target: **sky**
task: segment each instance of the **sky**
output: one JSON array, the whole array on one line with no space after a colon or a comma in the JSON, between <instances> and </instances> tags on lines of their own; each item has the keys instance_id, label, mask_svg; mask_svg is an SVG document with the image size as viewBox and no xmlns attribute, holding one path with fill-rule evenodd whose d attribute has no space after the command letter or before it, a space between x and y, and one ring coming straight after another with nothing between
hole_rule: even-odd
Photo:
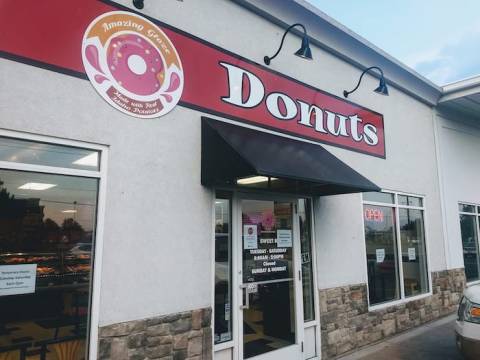
<instances>
[{"instance_id":1,"label":"sky","mask_svg":"<svg viewBox=\"0 0 480 360\"><path fill-rule=\"evenodd\" d=\"M322 11L416 71L438 85L443 85L480 74L480 0L326 0L307 0Z\"/></svg>"}]
</instances>

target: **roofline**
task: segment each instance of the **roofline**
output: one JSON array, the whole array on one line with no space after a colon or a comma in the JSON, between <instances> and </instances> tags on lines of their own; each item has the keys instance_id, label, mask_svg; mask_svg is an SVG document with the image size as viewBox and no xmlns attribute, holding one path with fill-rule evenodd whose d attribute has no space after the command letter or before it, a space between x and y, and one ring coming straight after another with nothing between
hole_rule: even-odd
<instances>
[{"instance_id":1,"label":"roofline","mask_svg":"<svg viewBox=\"0 0 480 360\"><path fill-rule=\"evenodd\" d=\"M450 83L443 87L443 95L439 100L437 108L437 112L440 113L450 114L453 112L460 112L462 115L462 119L468 117L477 121L480 120L480 104L474 96L478 97L480 93L480 76L478 75ZM454 114L449 117L454 118Z\"/></svg>"},{"instance_id":2,"label":"roofline","mask_svg":"<svg viewBox=\"0 0 480 360\"><path fill-rule=\"evenodd\" d=\"M269 0L231 0L281 27L286 27L292 23L301 22L307 27L311 43L336 56L363 71L368 67L375 65L383 69L388 84L397 88L429 106L435 106L443 93L443 88L435 84L354 32L330 17L305 0L291 0L287 1Z\"/></svg>"},{"instance_id":3,"label":"roofline","mask_svg":"<svg viewBox=\"0 0 480 360\"><path fill-rule=\"evenodd\" d=\"M339 29L339 30L344 32L348 34L357 41L361 43L365 46L373 50L378 53L378 55L387 59L409 73L416 77L421 81L427 84L438 91L442 91L442 88L413 69L392 56L382 49L378 47L366 39L353 31L327 14L323 12L319 9L310 3L306 0L293 0L297 3L315 14Z\"/></svg>"},{"instance_id":4,"label":"roofline","mask_svg":"<svg viewBox=\"0 0 480 360\"><path fill-rule=\"evenodd\" d=\"M480 87L480 75L475 75L477 76L474 76L463 79L447 84L443 86L443 94L446 95L456 92L461 91L468 90L476 87Z\"/></svg>"}]
</instances>

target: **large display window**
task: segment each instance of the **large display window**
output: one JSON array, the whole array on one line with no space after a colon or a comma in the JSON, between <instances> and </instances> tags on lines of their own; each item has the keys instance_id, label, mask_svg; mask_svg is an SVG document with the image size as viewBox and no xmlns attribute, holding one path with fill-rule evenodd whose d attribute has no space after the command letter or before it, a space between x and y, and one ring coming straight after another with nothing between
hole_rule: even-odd
<instances>
[{"instance_id":1,"label":"large display window","mask_svg":"<svg viewBox=\"0 0 480 360\"><path fill-rule=\"evenodd\" d=\"M311 222L312 218L311 201L308 199L299 199L298 204L298 210L300 230L301 252L302 281L303 299L304 322L315 321L314 273L313 262L312 239L312 226Z\"/></svg>"},{"instance_id":2,"label":"large display window","mask_svg":"<svg viewBox=\"0 0 480 360\"><path fill-rule=\"evenodd\" d=\"M390 207L382 206L364 205L365 231L369 293L370 304L376 304L399 299L400 294L398 264L399 262L396 242L395 219L395 209Z\"/></svg>"},{"instance_id":3,"label":"large display window","mask_svg":"<svg viewBox=\"0 0 480 360\"><path fill-rule=\"evenodd\" d=\"M480 218L480 206L460 203L459 206L460 225L465 273L467 282L471 282L480 280L480 268L479 245L478 239Z\"/></svg>"},{"instance_id":4,"label":"large display window","mask_svg":"<svg viewBox=\"0 0 480 360\"><path fill-rule=\"evenodd\" d=\"M232 287L231 274L232 270L231 229L231 197L227 194L219 193L215 201L215 278L214 339L215 344L227 342L232 340Z\"/></svg>"},{"instance_id":5,"label":"large display window","mask_svg":"<svg viewBox=\"0 0 480 360\"><path fill-rule=\"evenodd\" d=\"M424 219L424 201L423 197L394 193L385 192L381 193L363 193L364 202L363 211L365 234L367 269L368 275L369 305L376 305L428 293L430 288L428 269Z\"/></svg>"},{"instance_id":6,"label":"large display window","mask_svg":"<svg viewBox=\"0 0 480 360\"><path fill-rule=\"evenodd\" d=\"M0 359L44 359L48 360L83 359L87 358L87 349L91 301L91 291L99 181L98 175L100 156L100 151L0 137L0 162L10 169L0 169ZM24 169L38 169L38 171L28 171Z\"/></svg>"}]
</instances>

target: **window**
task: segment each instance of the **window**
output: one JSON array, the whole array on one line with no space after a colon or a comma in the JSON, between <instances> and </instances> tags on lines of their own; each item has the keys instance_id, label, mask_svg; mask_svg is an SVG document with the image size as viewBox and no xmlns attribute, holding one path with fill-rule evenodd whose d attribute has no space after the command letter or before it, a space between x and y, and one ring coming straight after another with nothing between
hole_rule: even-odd
<instances>
[{"instance_id":1,"label":"window","mask_svg":"<svg viewBox=\"0 0 480 360\"><path fill-rule=\"evenodd\" d=\"M462 241L464 264L467 282L470 282L480 280L479 274L480 270L479 249L478 240L480 216L480 207L472 205L459 203L461 237Z\"/></svg>"},{"instance_id":2,"label":"window","mask_svg":"<svg viewBox=\"0 0 480 360\"><path fill-rule=\"evenodd\" d=\"M7 164L9 169L0 169L0 352L13 359L34 356L48 360L58 359L57 354L67 347L74 358L86 358L87 338L90 310L91 285L96 225L100 152L96 150L0 137L0 163ZM38 171L31 171L33 165Z\"/></svg>"},{"instance_id":3,"label":"window","mask_svg":"<svg viewBox=\"0 0 480 360\"><path fill-rule=\"evenodd\" d=\"M308 199L299 199L299 206L298 210L300 229L301 252L303 299L304 322L315 321L314 300L313 266L312 245L312 238L311 234L312 230L311 219L311 201Z\"/></svg>"},{"instance_id":4,"label":"window","mask_svg":"<svg viewBox=\"0 0 480 360\"><path fill-rule=\"evenodd\" d=\"M364 204L363 208L364 216L369 296L369 305L376 305L429 292L429 285L424 222L424 201L423 197L386 192L376 193L363 193Z\"/></svg>"},{"instance_id":5,"label":"window","mask_svg":"<svg viewBox=\"0 0 480 360\"><path fill-rule=\"evenodd\" d=\"M73 169L94 170L99 170L100 162L100 155L99 151L75 147L69 147L61 145L52 144L41 142L35 142L4 137L0 137L0 161L5 161L28 164L67 168Z\"/></svg>"},{"instance_id":6,"label":"window","mask_svg":"<svg viewBox=\"0 0 480 360\"><path fill-rule=\"evenodd\" d=\"M232 250L231 247L231 198L227 195L218 194L215 203L215 277L214 322L214 336L215 344L226 342L232 340L232 302L231 275L232 268L231 259Z\"/></svg>"}]
</instances>

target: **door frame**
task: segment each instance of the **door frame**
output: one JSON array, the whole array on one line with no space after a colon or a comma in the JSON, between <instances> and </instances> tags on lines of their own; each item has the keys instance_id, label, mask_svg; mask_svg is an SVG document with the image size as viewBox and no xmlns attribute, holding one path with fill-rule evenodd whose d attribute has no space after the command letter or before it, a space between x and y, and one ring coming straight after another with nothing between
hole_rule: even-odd
<instances>
[{"instance_id":1,"label":"door frame","mask_svg":"<svg viewBox=\"0 0 480 360\"><path fill-rule=\"evenodd\" d=\"M291 354L295 353L302 354L302 349L304 338L303 301L301 274L301 257L300 236L299 219L297 210L298 206L298 197L270 194L262 194L246 192L234 192L232 198L232 257L233 261L232 268L232 297L234 309L232 313L234 321L233 325L234 331L233 338L237 348L233 350L238 360L243 360L243 310L239 309L243 301L243 290L241 286L243 283L243 250L242 227L242 200L249 200L287 202L292 203L293 268L292 274L295 292L294 306L295 310L295 343L287 347L249 358L253 360L260 360L281 359L279 351ZM291 356L284 359L289 360Z\"/></svg>"}]
</instances>

